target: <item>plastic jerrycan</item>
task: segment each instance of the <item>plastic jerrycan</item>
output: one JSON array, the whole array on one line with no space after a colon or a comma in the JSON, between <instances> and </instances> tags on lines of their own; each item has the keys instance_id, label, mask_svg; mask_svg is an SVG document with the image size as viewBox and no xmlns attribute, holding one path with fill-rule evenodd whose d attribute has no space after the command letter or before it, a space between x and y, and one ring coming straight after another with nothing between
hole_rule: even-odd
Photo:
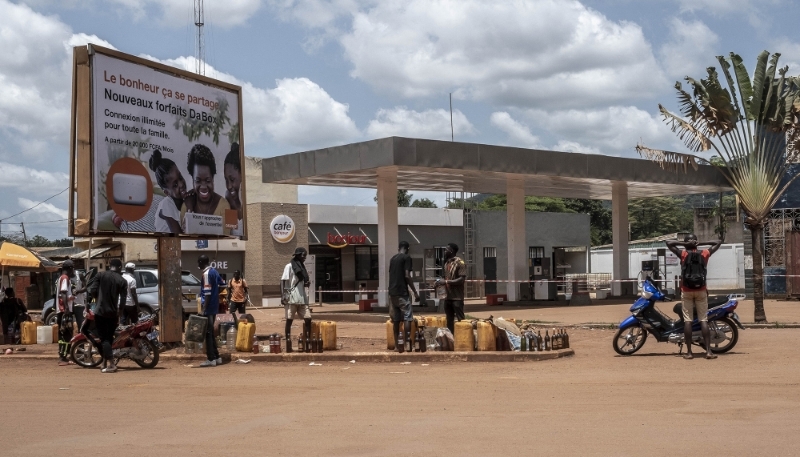
<instances>
[{"instance_id":1,"label":"plastic jerrycan","mask_svg":"<svg viewBox=\"0 0 800 457\"><path fill-rule=\"evenodd\" d=\"M463 320L465 321L456 322L454 328L455 332L454 339L454 350L459 352L470 351L474 351L475 343L474 335L472 325L469 321Z\"/></svg>"},{"instance_id":2,"label":"plastic jerrycan","mask_svg":"<svg viewBox=\"0 0 800 457\"><path fill-rule=\"evenodd\" d=\"M337 333L336 322L328 321L323 321L319 323L319 333L321 334L323 342L323 349L327 351L328 350L337 350Z\"/></svg>"},{"instance_id":3,"label":"plastic jerrycan","mask_svg":"<svg viewBox=\"0 0 800 457\"><path fill-rule=\"evenodd\" d=\"M254 324L246 322L240 322L239 325L236 342L236 350L240 352L252 352L253 338L256 329Z\"/></svg>"},{"instance_id":4,"label":"plastic jerrycan","mask_svg":"<svg viewBox=\"0 0 800 457\"><path fill-rule=\"evenodd\" d=\"M496 342L494 325L488 322L479 321L477 324L477 335L478 339L477 343L478 351L496 351Z\"/></svg>"},{"instance_id":5,"label":"plastic jerrycan","mask_svg":"<svg viewBox=\"0 0 800 457\"><path fill-rule=\"evenodd\" d=\"M26 345L31 345L37 343L37 326L35 322L26 321L21 323L21 344Z\"/></svg>"},{"instance_id":6,"label":"plastic jerrycan","mask_svg":"<svg viewBox=\"0 0 800 457\"><path fill-rule=\"evenodd\" d=\"M37 328L37 344L50 344L53 342L52 339L53 332L51 326L42 326Z\"/></svg>"}]
</instances>

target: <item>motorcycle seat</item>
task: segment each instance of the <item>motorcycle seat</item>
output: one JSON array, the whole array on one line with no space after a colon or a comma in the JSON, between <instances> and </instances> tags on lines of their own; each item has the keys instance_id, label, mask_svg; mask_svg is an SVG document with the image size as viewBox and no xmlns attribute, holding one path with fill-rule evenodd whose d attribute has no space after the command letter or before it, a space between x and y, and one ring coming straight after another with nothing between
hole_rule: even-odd
<instances>
[{"instance_id":1,"label":"motorcycle seat","mask_svg":"<svg viewBox=\"0 0 800 457\"><path fill-rule=\"evenodd\" d=\"M675 322L679 322L683 321L683 307L682 302L678 302L674 305L673 310L673 312L677 315L679 319ZM696 319L697 317L696 310L693 310L693 318Z\"/></svg>"},{"instance_id":2,"label":"motorcycle seat","mask_svg":"<svg viewBox=\"0 0 800 457\"><path fill-rule=\"evenodd\" d=\"M724 295L708 295L708 308L710 309L724 304L728 302L728 296Z\"/></svg>"}]
</instances>

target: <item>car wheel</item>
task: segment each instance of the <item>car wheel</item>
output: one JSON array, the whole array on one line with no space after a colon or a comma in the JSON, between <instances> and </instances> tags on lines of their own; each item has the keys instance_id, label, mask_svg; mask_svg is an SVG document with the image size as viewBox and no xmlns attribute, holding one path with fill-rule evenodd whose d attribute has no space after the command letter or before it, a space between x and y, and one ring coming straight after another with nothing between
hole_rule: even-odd
<instances>
[{"instance_id":1,"label":"car wheel","mask_svg":"<svg viewBox=\"0 0 800 457\"><path fill-rule=\"evenodd\" d=\"M45 318L44 320L44 324L48 326L52 326L57 324L57 314L55 311L51 311Z\"/></svg>"}]
</instances>

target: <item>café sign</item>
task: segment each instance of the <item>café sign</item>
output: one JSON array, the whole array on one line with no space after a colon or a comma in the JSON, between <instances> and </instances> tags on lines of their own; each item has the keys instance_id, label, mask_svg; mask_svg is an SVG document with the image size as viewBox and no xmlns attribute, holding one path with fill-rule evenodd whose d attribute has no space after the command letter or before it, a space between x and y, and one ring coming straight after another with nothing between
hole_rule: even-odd
<instances>
[{"instance_id":1,"label":"caf\u00e9 sign","mask_svg":"<svg viewBox=\"0 0 800 457\"><path fill-rule=\"evenodd\" d=\"M270 231L274 240L280 243L287 243L291 241L295 234L295 225L292 219L286 215L277 215L270 223Z\"/></svg>"}]
</instances>

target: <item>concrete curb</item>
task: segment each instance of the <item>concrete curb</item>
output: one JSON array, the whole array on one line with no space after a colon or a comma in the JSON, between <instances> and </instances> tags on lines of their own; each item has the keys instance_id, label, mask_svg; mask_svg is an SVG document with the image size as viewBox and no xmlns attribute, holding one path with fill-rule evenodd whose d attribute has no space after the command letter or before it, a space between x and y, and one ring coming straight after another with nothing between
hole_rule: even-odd
<instances>
[{"instance_id":1,"label":"concrete curb","mask_svg":"<svg viewBox=\"0 0 800 457\"><path fill-rule=\"evenodd\" d=\"M389 363L412 362L427 363L434 362L438 363L457 362L531 362L556 359L575 355L572 348L553 351L535 352L440 352L436 351L421 353L371 352L351 353L334 351L327 353L316 354L296 353L269 354L265 353L253 354L246 353L220 354L224 362L234 362L239 359L249 360L256 362L346 362L353 360L364 363ZM200 354L168 354L162 353L160 357L161 361L201 362L207 358ZM10 356L0 356L0 360L56 360L58 355L36 354L22 354L18 353Z\"/></svg>"}]
</instances>

